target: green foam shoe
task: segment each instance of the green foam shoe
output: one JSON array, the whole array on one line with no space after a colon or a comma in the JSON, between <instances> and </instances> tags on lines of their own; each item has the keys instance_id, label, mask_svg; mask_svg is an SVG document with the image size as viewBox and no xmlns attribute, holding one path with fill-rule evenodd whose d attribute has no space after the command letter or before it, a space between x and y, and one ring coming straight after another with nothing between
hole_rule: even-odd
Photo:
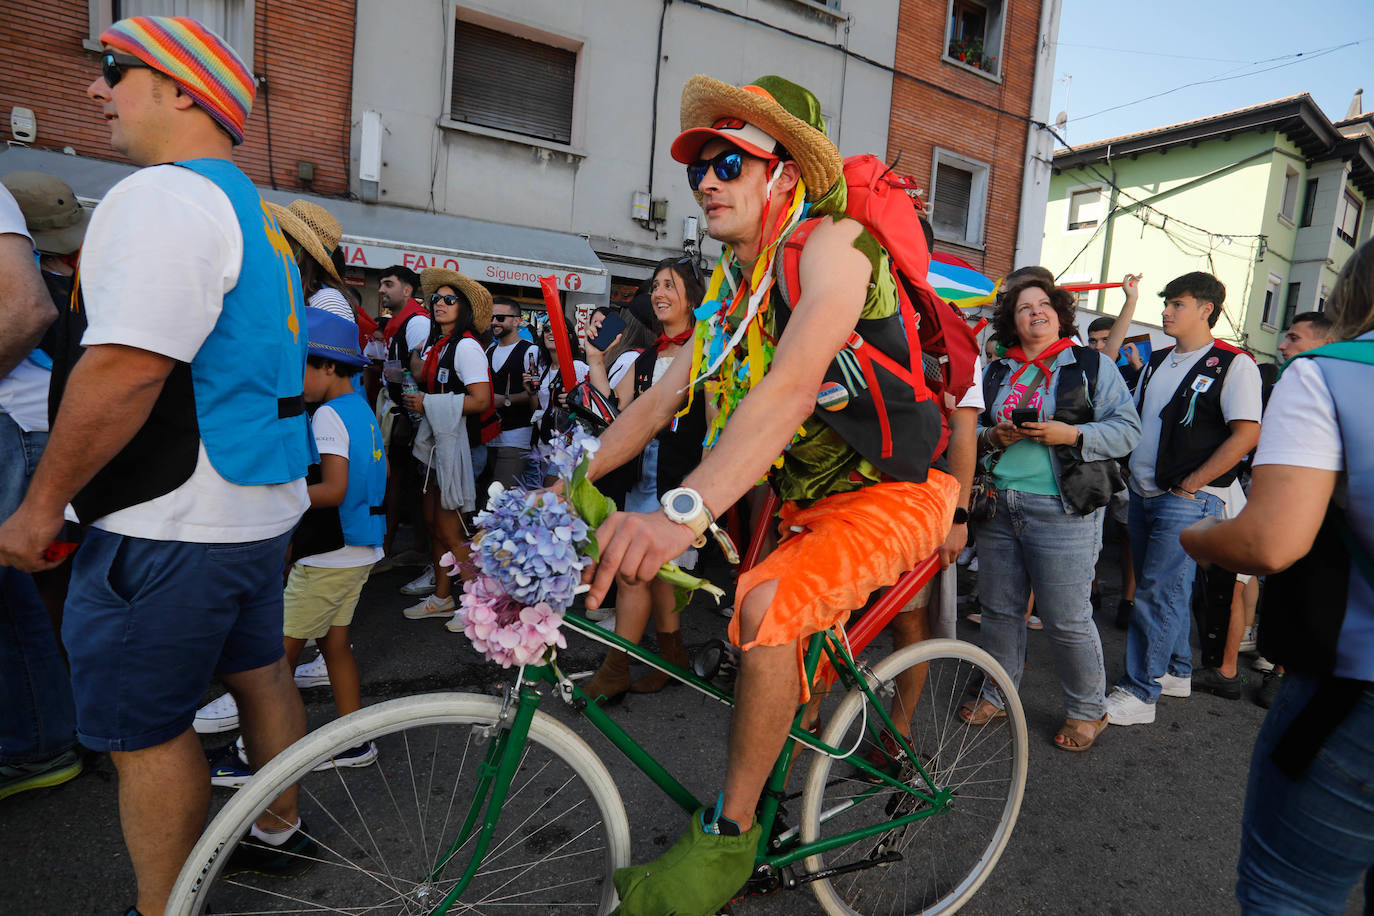
<instances>
[{"instance_id":1,"label":"green foam shoe","mask_svg":"<svg viewBox=\"0 0 1374 916\"><path fill-rule=\"evenodd\" d=\"M695 813L682 837L664 854L646 865L617 869L613 879L621 902L611 916L714 916L748 880L752 872L761 834L761 825L756 823L750 830L737 836L722 836L712 830L719 817L720 801L713 813L703 808Z\"/></svg>"}]
</instances>

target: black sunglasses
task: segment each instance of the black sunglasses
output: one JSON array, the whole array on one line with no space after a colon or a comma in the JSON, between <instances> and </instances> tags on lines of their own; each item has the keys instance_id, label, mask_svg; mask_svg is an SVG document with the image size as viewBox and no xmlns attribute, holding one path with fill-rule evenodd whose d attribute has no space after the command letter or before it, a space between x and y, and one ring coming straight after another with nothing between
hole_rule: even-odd
<instances>
[{"instance_id":1,"label":"black sunglasses","mask_svg":"<svg viewBox=\"0 0 1374 916\"><path fill-rule=\"evenodd\" d=\"M746 154L737 149L727 149L709 160L698 160L686 165L689 187L694 191L698 190L700 183L705 177L708 169L713 170L720 181L727 182L735 180L741 175Z\"/></svg>"},{"instance_id":2,"label":"black sunglasses","mask_svg":"<svg viewBox=\"0 0 1374 916\"><path fill-rule=\"evenodd\" d=\"M514 320L518 320L520 316L516 315L506 315L492 314L492 321L503 321L509 319Z\"/></svg>"},{"instance_id":3,"label":"black sunglasses","mask_svg":"<svg viewBox=\"0 0 1374 916\"><path fill-rule=\"evenodd\" d=\"M441 301L452 306L464 301L461 296L453 294L445 294L433 293L429 299L430 305L436 305Z\"/></svg>"},{"instance_id":4,"label":"black sunglasses","mask_svg":"<svg viewBox=\"0 0 1374 916\"><path fill-rule=\"evenodd\" d=\"M694 277L699 283L702 279L702 272L695 258L688 256L684 256L676 261L675 264L680 265L685 265L689 266Z\"/></svg>"},{"instance_id":5,"label":"black sunglasses","mask_svg":"<svg viewBox=\"0 0 1374 916\"><path fill-rule=\"evenodd\" d=\"M100 57L101 75L107 85L112 88L120 82L126 68L149 68L148 64L133 56L121 54L111 51L104 51Z\"/></svg>"}]
</instances>

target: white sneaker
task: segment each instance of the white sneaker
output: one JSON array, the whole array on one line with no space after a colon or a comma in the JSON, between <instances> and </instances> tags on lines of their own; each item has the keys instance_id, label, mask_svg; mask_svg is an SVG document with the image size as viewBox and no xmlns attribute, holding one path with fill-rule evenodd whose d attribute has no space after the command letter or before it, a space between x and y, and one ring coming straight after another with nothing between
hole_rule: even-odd
<instances>
[{"instance_id":1,"label":"white sneaker","mask_svg":"<svg viewBox=\"0 0 1374 916\"><path fill-rule=\"evenodd\" d=\"M1161 695L1178 698L1186 698L1190 696L1192 691L1191 677L1176 676L1166 673L1157 680L1161 687Z\"/></svg>"},{"instance_id":2,"label":"white sneaker","mask_svg":"<svg viewBox=\"0 0 1374 916\"><path fill-rule=\"evenodd\" d=\"M1262 656L1257 656L1252 664L1252 668L1257 671L1264 672L1268 672L1274 670L1274 664Z\"/></svg>"},{"instance_id":3,"label":"white sneaker","mask_svg":"<svg viewBox=\"0 0 1374 916\"><path fill-rule=\"evenodd\" d=\"M434 592L436 585L435 569L431 564L415 579L400 588L400 593L407 596L423 596L430 595Z\"/></svg>"},{"instance_id":4,"label":"white sneaker","mask_svg":"<svg viewBox=\"0 0 1374 916\"><path fill-rule=\"evenodd\" d=\"M464 633L464 627L460 622L456 615L453 615L445 623L445 627L449 632L460 633Z\"/></svg>"},{"instance_id":5,"label":"white sneaker","mask_svg":"<svg viewBox=\"0 0 1374 916\"><path fill-rule=\"evenodd\" d=\"M420 619L432 617L448 617L452 615L455 609L455 604L452 597L440 599L431 594L428 598L414 605L403 610L404 616L409 619Z\"/></svg>"},{"instance_id":6,"label":"white sneaker","mask_svg":"<svg viewBox=\"0 0 1374 916\"><path fill-rule=\"evenodd\" d=\"M1244 628L1238 651L1246 653L1255 651L1257 647L1256 628L1252 625Z\"/></svg>"},{"instance_id":7,"label":"white sneaker","mask_svg":"<svg viewBox=\"0 0 1374 916\"><path fill-rule=\"evenodd\" d=\"M322 655L318 655L314 660L298 665L294 671L294 682L300 688L306 688L329 685L330 682L325 661Z\"/></svg>"},{"instance_id":8,"label":"white sneaker","mask_svg":"<svg viewBox=\"0 0 1374 916\"><path fill-rule=\"evenodd\" d=\"M1143 724L1152 724L1155 720L1156 708L1154 704L1147 703L1123 688L1117 687L1106 697L1105 705L1109 724L1124 726Z\"/></svg>"},{"instance_id":9,"label":"white sneaker","mask_svg":"<svg viewBox=\"0 0 1374 916\"><path fill-rule=\"evenodd\" d=\"M215 734L237 729L239 722L238 710L233 695L226 693L197 710L193 723L194 731L199 734Z\"/></svg>"}]
</instances>

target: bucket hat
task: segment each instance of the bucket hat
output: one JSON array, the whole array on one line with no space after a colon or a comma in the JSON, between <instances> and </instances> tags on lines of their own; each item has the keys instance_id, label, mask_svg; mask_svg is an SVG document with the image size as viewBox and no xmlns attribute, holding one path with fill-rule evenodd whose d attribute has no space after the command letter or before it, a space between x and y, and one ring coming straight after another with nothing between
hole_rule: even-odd
<instances>
[{"instance_id":1,"label":"bucket hat","mask_svg":"<svg viewBox=\"0 0 1374 916\"><path fill-rule=\"evenodd\" d=\"M305 308L308 337L308 354L358 367L366 366L368 362L361 354L358 347L358 329L354 322L321 308L309 307Z\"/></svg>"},{"instance_id":2,"label":"bucket hat","mask_svg":"<svg viewBox=\"0 0 1374 916\"><path fill-rule=\"evenodd\" d=\"M70 254L80 249L92 212L83 207L68 184L56 176L34 171L15 171L4 175L0 180L16 199L36 248L41 252L62 255Z\"/></svg>"}]
</instances>

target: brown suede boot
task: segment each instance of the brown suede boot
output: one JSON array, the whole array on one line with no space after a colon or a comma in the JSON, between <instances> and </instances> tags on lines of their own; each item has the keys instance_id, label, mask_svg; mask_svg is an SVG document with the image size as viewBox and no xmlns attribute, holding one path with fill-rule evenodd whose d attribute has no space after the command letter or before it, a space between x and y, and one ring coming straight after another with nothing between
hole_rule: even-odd
<instances>
[{"instance_id":1,"label":"brown suede boot","mask_svg":"<svg viewBox=\"0 0 1374 916\"><path fill-rule=\"evenodd\" d=\"M683 668L690 669L691 664L685 652L680 630L669 633L657 633L658 653L664 660ZM670 683L676 683L669 675L653 669L649 674L635 681L629 690L636 693L651 693L660 691Z\"/></svg>"},{"instance_id":2,"label":"brown suede boot","mask_svg":"<svg viewBox=\"0 0 1374 916\"><path fill-rule=\"evenodd\" d=\"M629 657L623 650L613 649L608 652L601 666L591 679L582 687L591 700L599 705L620 701L631 685L629 674Z\"/></svg>"}]
</instances>

